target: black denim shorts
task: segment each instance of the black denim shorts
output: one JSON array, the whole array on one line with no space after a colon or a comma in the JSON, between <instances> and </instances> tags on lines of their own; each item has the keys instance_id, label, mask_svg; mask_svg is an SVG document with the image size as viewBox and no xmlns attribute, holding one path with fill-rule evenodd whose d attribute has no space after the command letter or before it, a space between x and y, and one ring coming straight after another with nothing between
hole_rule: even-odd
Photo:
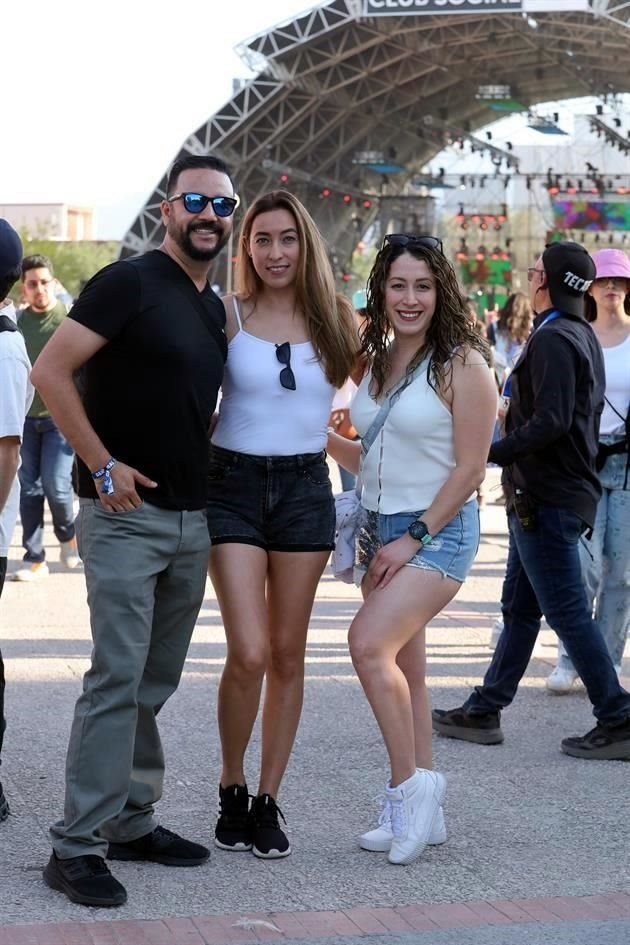
<instances>
[{"instance_id":1,"label":"black denim shorts","mask_svg":"<svg viewBox=\"0 0 630 945\"><path fill-rule=\"evenodd\" d=\"M270 551L321 551L334 549L335 523L335 508L325 452L278 457L264 457L234 452L211 445L208 481L208 528L212 544L237 543L254 545Z\"/></svg>"}]
</instances>

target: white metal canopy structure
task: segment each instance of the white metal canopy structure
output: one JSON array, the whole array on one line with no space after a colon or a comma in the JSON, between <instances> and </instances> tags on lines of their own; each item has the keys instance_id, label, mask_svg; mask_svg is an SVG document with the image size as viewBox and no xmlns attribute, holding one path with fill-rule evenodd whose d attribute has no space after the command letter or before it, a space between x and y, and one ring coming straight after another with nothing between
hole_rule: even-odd
<instances>
[{"instance_id":1,"label":"white metal canopy structure","mask_svg":"<svg viewBox=\"0 0 630 945\"><path fill-rule=\"evenodd\" d=\"M542 102L588 95L603 96L630 91L629 47L630 3L622 0L408 0L380 0L380 15L364 16L367 0L333 0L251 39L239 49L243 58L258 74L185 141L179 154L217 154L229 164L245 209L256 195L279 186L282 174L288 178L286 185L306 201L330 245L343 259L348 256L364 228L389 200L395 215L397 195L406 193L409 179L450 141L462 136L470 141L474 131L500 116L493 110L492 91L480 95L480 87L499 86L525 109ZM162 236L159 206L165 195L166 172L123 239L122 257L156 247Z\"/></svg>"}]
</instances>

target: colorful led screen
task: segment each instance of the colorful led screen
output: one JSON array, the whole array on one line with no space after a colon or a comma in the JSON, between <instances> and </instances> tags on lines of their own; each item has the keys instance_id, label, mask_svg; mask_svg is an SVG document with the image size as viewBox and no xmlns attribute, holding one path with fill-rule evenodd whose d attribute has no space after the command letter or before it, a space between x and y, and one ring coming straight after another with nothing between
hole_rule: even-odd
<instances>
[{"instance_id":1,"label":"colorful led screen","mask_svg":"<svg viewBox=\"0 0 630 945\"><path fill-rule=\"evenodd\" d=\"M553 200L554 228L558 230L565 230L570 229L588 231L617 230L630 230L630 203L605 201L567 200Z\"/></svg>"}]
</instances>

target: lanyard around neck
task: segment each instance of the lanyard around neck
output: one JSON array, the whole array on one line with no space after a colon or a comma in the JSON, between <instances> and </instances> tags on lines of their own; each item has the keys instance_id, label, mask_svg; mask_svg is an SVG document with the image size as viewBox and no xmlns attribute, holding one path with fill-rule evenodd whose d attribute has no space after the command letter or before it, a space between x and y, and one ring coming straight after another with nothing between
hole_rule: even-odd
<instances>
[{"instance_id":1,"label":"lanyard around neck","mask_svg":"<svg viewBox=\"0 0 630 945\"><path fill-rule=\"evenodd\" d=\"M532 332L522 351L521 355L513 369L505 380L502 392L502 396L505 398L510 398L511 380L511 376L515 367L522 362L527 352L528 347L532 337L537 333L549 322L558 317L561 314L556 310L552 310L545 318Z\"/></svg>"}]
</instances>

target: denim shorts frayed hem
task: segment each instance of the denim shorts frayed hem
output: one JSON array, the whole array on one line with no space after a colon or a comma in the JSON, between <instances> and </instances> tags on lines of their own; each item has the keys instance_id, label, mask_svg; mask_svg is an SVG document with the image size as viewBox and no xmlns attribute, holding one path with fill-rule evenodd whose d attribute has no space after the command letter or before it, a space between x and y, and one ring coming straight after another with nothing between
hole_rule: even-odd
<instances>
[{"instance_id":1,"label":"denim shorts frayed hem","mask_svg":"<svg viewBox=\"0 0 630 945\"><path fill-rule=\"evenodd\" d=\"M460 583L464 582L473 564L479 546L480 532L478 505L476 499L471 499L462 508L433 538L432 542L420 548L405 566L438 573ZM373 557L380 548L405 534L411 522L422 516L424 510L386 515L365 509L358 536L354 572L354 581L359 587Z\"/></svg>"}]
</instances>

